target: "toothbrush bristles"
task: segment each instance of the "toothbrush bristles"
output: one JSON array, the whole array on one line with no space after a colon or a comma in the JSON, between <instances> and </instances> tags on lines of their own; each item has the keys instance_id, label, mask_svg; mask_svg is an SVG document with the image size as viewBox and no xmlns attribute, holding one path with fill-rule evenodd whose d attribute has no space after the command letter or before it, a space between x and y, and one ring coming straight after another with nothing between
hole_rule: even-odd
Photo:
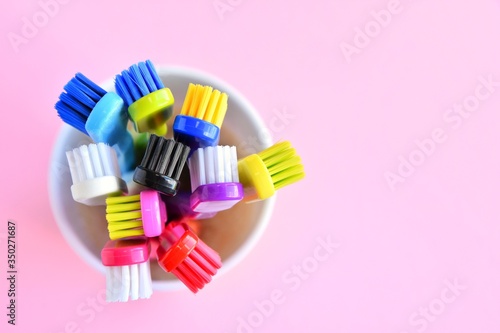
<instances>
[{"instance_id":1,"label":"toothbrush bristles","mask_svg":"<svg viewBox=\"0 0 500 333\"><path fill-rule=\"evenodd\" d=\"M84 133L84 134L88 134L85 129L85 124L91 112L97 103L107 92L82 74L78 73L63 87L66 92L60 93L59 100L55 105L55 109L63 121Z\"/></svg>"},{"instance_id":2,"label":"toothbrush bristles","mask_svg":"<svg viewBox=\"0 0 500 333\"><path fill-rule=\"evenodd\" d=\"M303 179L305 176L304 168L301 162L300 156L298 156L295 149L291 145L290 141L285 141L276 144L268 148L257 154L261 159L265 165L272 179L275 190L282 188Z\"/></svg>"},{"instance_id":3,"label":"toothbrush bristles","mask_svg":"<svg viewBox=\"0 0 500 333\"><path fill-rule=\"evenodd\" d=\"M178 142L177 142L175 147L176 151L176 157L174 161L171 162L173 166L175 162L175 167L171 168L172 178L177 179L179 179L180 176L183 168L187 160L190 150L190 148Z\"/></svg>"},{"instance_id":4,"label":"toothbrush bristles","mask_svg":"<svg viewBox=\"0 0 500 333\"><path fill-rule=\"evenodd\" d=\"M167 139L151 134L141 165L145 168L172 178L175 179L179 179L181 173L187 160L190 151L189 147L179 142L176 142L172 139Z\"/></svg>"},{"instance_id":5,"label":"toothbrush bristles","mask_svg":"<svg viewBox=\"0 0 500 333\"><path fill-rule=\"evenodd\" d=\"M196 293L212 280L212 276L216 274L218 269L220 269L222 265L219 254L210 248L200 240L195 247L185 259L173 272L193 293Z\"/></svg>"},{"instance_id":6,"label":"toothbrush bristles","mask_svg":"<svg viewBox=\"0 0 500 333\"><path fill-rule=\"evenodd\" d=\"M73 185L90 179L106 176L115 176L119 178L121 177L116 152L113 148L103 143L84 145L74 149L66 153L73 181Z\"/></svg>"},{"instance_id":7,"label":"toothbrush bristles","mask_svg":"<svg viewBox=\"0 0 500 333\"><path fill-rule=\"evenodd\" d=\"M169 156L171 155L175 145L175 142L172 140L167 140L162 150L156 149L161 153L160 160L160 164L159 162L156 168L157 172L164 174L166 174L167 170L167 167L169 163Z\"/></svg>"},{"instance_id":8,"label":"toothbrush bristles","mask_svg":"<svg viewBox=\"0 0 500 333\"><path fill-rule=\"evenodd\" d=\"M140 194L127 196L108 197L106 200L106 219L108 223L108 229L109 235L111 240L135 236L143 236L144 232L142 220L141 204L140 199Z\"/></svg>"},{"instance_id":9,"label":"toothbrush bristles","mask_svg":"<svg viewBox=\"0 0 500 333\"><path fill-rule=\"evenodd\" d=\"M135 210L140 208L140 196L138 193L137 195L133 195L112 197L108 197L106 200L107 207L106 210L107 213L114 213L128 211Z\"/></svg>"},{"instance_id":10,"label":"toothbrush bristles","mask_svg":"<svg viewBox=\"0 0 500 333\"><path fill-rule=\"evenodd\" d=\"M126 266L112 266L106 267L106 300L109 302L126 302L130 300L145 299L150 298L152 294L152 285L149 260L143 263Z\"/></svg>"},{"instance_id":11,"label":"toothbrush bristles","mask_svg":"<svg viewBox=\"0 0 500 333\"><path fill-rule=\"evenodd\" d=\"M147 169L151 169L151 165L150 161L155 149L156 141L158 140L158 136L154 135L151 135L147 144L146 150L144 154L143 158L141 162L141 166L145 167Z\"/></svg>"},{"instance_id":12,"label":"toothbrush bristles","mask_svg":"<svg viewBox=\"0 0 500 333\"><path fill-rule=\"evenodd\" d=\"M183 115L198 118L213 124L220 128L222 125L227 109L227 104L228 98L227 94L223 93L208 86L197 85L190 83L186 95L180 114Z\"/></svg>"},{"instance_id":13,"label":"toothbrush bristles","mask_svg":"<svg viewBox=\"0 0 500 333\"><path fill-rule=\"evenodd\" d=\"M124 70L121 74L117 75L115 79L115 87L118 95L123 98L127 106L129 106L139 99L153 92L165 88L157 73L154 66L150 60L146 60L145 62L140 62L131 66L128 70Z\"/></svg>"},{"instance_id":14,"label":"toothbrush bristles","mask_svg":"<svg viewBox=\"0 0 500 333\"><path fill-rule=\"evenodd\" d=\"M237 155L235 146L216 146L214 147L208 147L197 149L188 160L190 172L192 191L196 190L198 186L214 183L235 182L239 182L239 178L237 166Z\"/></svg>"}]
</instances>

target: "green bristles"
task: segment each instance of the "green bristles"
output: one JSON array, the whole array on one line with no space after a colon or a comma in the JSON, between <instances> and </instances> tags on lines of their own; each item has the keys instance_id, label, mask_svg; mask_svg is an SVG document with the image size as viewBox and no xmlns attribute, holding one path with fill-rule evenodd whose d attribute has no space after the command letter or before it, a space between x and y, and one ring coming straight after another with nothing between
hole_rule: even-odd
<instances>
[{"instance_id":1,"label":"green bristles","mask_svg":"<svg viewBox=\"0 0 500 333\"><path fill-rule=\"evenodd\" d=\"M144 235L140 199L140 194L136 195L128 196L108 197L106 200L107 207L106 208L106 219L108 222L108 228L110 239L119 239L129 237Z\"/></svg>"},{"instance_id":2,"label":"green bristles","mask_svg":"<svg viewBox=\"0 0 500 333\"><path fill-rule=\"evenodd\" d=\"M301 158L296 154L296 150L292 147L290 141L285 141L276 144L268 148L257 154L262 160L268 170L273 182L275 190L282 188L298 181L305 177L304 167L301 162Z\"/></svg>"}]
</instances>

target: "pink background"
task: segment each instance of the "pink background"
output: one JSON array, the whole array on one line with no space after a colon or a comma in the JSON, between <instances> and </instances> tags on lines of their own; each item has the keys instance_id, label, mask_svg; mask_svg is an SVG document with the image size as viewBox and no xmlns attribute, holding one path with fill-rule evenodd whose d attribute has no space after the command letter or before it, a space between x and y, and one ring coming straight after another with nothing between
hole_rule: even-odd
<instances>
[{"instance_id":1,"label":"pink background","mask_svg":"<svg viewBox=\"0 0 500 333\"><path fill-rule=\"evenodd\" d=\"M478 77L500 82L500 2L492 0L462 1L427 0L375 1L258 1L220 0L231 8L219 17L212 0L196 1L68 1L17 49L9 42L9 33L22 34L23 16L32 22L42 9L36 0L2 2L0 47L3 61L1 87L3 121L1 125L3 182L0 192L0 236L5 236L7 218L18 222L18 332L132 332L131 327L146 331L191 332L462 332L498 332L500 328L500 204L500 86L485 88ZM64 240L54 220L46 193L50 151L61 126L53 107L64 82L78 70L100 83L133 63L149 58L155 63L188 66L212 73L232 84L255 105L268 127L279 110L292 114L285 124L272 132L274 139L290 139L303 157L308 179L280 193L270 226L253 252L239 265L194 297L188 290L156 294L148 301L101 305L96 299L106 279L79 259ZM6 245L3 237L0 252L0 331L13 330L6 322ZM330 238L341 245L330 254L318 249L318 238ZM476 110L461 116L449 108L464 103ZM398 166L402 174L392 190L385 177L387 172L398 173ZM349 44L359 48L347 58L340 48ZM381 28L371 13L391 8L378 16L385 26ZM304 266L307 275L292 272L294 265ZM270 304L278 293L282 295L272 310ZM371 37L362 37L358 31L367 28ZM400 157L420 165L410 168ZM429 143L438 127L438 142ZM415 141L424 144L425 156Z\"/></svg>"}]
</instances>

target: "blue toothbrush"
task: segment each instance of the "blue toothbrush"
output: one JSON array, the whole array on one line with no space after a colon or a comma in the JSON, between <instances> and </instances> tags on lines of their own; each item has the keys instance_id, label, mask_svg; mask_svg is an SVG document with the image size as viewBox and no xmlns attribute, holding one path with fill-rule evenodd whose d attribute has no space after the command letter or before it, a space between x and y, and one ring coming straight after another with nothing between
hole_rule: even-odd
<instances>
[{"instance_id":1,"label":"blue toothbrush","mask_svg":"<svg viewBox=\"0 0 500 333\"><path fill-rule=\"evenodd\" d=\"M166 123L173 113L174 98L169 88L165 88L156 71L154 66L150 60L133 65L127 70L125 70L115 78L115 87L118 95L123 98L128 109L129 116L132 121L137 132L142 133L147 132L155 134L159 136L164 136L167 132L167 127Z\"/></svg>"},{"instance_id":2,"label":"blue toothbrush","mask_svg":"<svg viewBox=\"0 0 500 333\"><path fill-rule=\"evenodd\" d=\"M55 105L58 114L63 121L73 127L85 134L91 137L93 141L97 143L102 142L115 147L118 153L121 168L123 172L129 171L135 168L135 155L133 139L127 129L128 118L123 99L115 93L106 91L82 74L78 72L64 87L65 92L61 93L59 100Z\"/></svg>"}]
</instances>

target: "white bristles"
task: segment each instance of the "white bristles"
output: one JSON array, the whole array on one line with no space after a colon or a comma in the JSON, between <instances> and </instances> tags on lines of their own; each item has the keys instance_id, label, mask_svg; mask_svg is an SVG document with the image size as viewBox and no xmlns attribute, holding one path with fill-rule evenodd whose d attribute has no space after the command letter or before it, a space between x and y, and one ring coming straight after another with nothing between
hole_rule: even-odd
<instances>
[{"instance_id":1,"label":"white bristles","mask_svg":"<svg viewBox=\"0 0 500 333\"><path fill-rule=\"evenodd\" d=\"M94 164L95 177L100 177L104 176L104 172L102 163L101 162L99 157L99 153L98 149L96 145L89 145L90 160L95 161Z\"/></svg>"},{"instance_id":2,"label":"white bristles","mask_svg":"<svg viewBox=\"0 0 500 333\"><path fill-rule=\"evenodd\" d=\"M134 282L134 278L130 273L130 266L123 266L114 268L120 272L116 275L118 276L119 274L119 281L121 282L119 288L117 288L119 292L117 296L117 300L121 302L125 302L128 301L130 292L131 286L135 281Z\"/></svg>"},{"instance_id":3,"label":"white bristles","mask_svg":"<svg viewBox=\"0 0 500 333\"><path fill-rule=\"evenodd\" d=\"M130 300L145 299L150 298L152 294L152 284L149 260L143 263L126 266L112 266L106 267L106 298L108 302L126 302Z\"/></svg>"},{"instance_id":4,"label":"white bristles","mask_svg":"<svg viewBox=\"0 0 500 333\"><path fill-rule=\"evenodd\" d=\"M96 144L84 145L67 152L66 154L70 169L73 184L77 184L84 181L105 176L115 176L119 178L121 177L116 151L111 147L103 143L98 143Z\"/></svg>"},{"instance_id":5,"label":"white bristles","mask_svg":"<svg viewBox=\"0 0 500 333\"><path fill-rule=\"evenodd\" d=\"M76 167L76 165L77 163L73 154L72 151L69 151L65 153L67 158L70 170L72 181L73 184L77 183L79 181L78 170Z\"/></svg>"},{"instance_id":6,"label":"white bristles","mask_svg":"<svg viewBox=\"0 0 500 333\"><path fill-rule=\"evenodd\" d=\"M133 300L137 300L139 297L139 275L138 266L139 265L135 264L130 266L130 274L131 278L130 291L130 299Z\"/></svg>"},{"instance_id":7,"label":"white bristles","mask_svg":"<svg viewBox=\"0 0 500 333\"><path fill-rule=\"evenodd\" d=\"M214 167L214 182L216 183L220 183L224 182L225 167L224 154L223 150L219 149L214 149L213 154L214 162L215 160Z\"/></svg>"},{"instance_id":8,"label":"white bristles","mask_svg":"<svg viewBox=\"0 0 500 333\"><path fill-rule=\"evenodd\" d=\"M85 179L91 179L95 178L94 173L93 161L91 160L90 155L88 150L88 146L81 146L79 149L79 153L81 154L81 158L83 163L84 175ZM98 159L95 163L99 163Z\"/></svg>"},{"instance_id":9,"label":"white bristles","mask_svg":"<svg viewBox=\"0 0 500 333\"><path fill-rule=\"evenodd\" d=\"M105 267L106 283L106 300L109 302L114 301L113 284L114 279L113 272L113 267Z\"/></svg>"},{"instance_id":10,"label":"white bristles","mask_svg":"<svg viewBox=\"0 0 500 333\"><path fill-rule=\"evenodd\" d=\"M150 262L148 261L144 263L139 265L139 281L142 283L139 283L139 298L150 298L153 292L152 287L152 283L150 267Z\"/></svg>"},{"instance_id":11,"label":"white bristles","mask_svg":"<svg viewBox=\"0 0 500 333\"><path fill-rule=\"evenodd\" d=\"M204 149L204 159L203 164L205 168L205 179L200 180L203 182L200 185L215 183L216 181L215 172L218 162L215 158L215 156L214 147L208 147Z\"/></svg>"},{"instance_id":12,"label":"white bristles","mask_svg":"<svg viewBox=\"0 0 500 333\"><path fill-rule=\"evenodd\" d=\"M235 146L231 146L233 147L230 147L230 152L231 158L230 156L231 162L232 174L232 178L234 182L239 182L238 163L237 155L237 151Z\"/></svg>"},{"instance_id":13,"label":"white bristles","mask_svg":"<svg viewBox=\"0 0 500 333\"><path fill-rule=\"evenodd\" d=\"M191 183L192 190L193 192L201 185L216 183L233 182L239 182L237 159L237 152L235 146L216 146L197 149L189 159L188 163L190 171Z\"/></svg>"}]
</instances>

